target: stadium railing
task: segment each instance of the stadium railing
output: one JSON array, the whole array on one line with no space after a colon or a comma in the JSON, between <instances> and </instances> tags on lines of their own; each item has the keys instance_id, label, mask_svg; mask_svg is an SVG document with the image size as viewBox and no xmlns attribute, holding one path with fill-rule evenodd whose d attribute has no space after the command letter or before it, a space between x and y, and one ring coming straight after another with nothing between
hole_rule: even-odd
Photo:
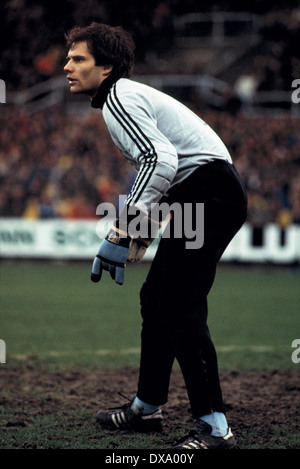
<instances>
[{"instance_id":1,"label":"stadium railing","mask_svg":"<svg viewBox=\"0 0 300 469\"><path fill-rule=\"evenodd\" d=\"M144 83L166 92L183 101L189 102L196 92L204 102L217 108L222 108L226 99L227 94L232 90L226 82L209 75L179 74L171 74L137 75L133 75L133 79ZM7 104L12 104L23 108L29 113L33 113L60 103L66 105L70 111L86 112L88 108L86 105L86 97L78 95L74 96L69 93L67 81L64 75L47 80L24 91L7 93ZM247 102L245 109L246 112L259 114L268 112L271 108L273 112L284 110L289 111L295 116L299 116L299 106L293 103L291 98L293 89L290 91L279 91L257 92L253 97L252 101Z\"/></svg>"}]
</instances>

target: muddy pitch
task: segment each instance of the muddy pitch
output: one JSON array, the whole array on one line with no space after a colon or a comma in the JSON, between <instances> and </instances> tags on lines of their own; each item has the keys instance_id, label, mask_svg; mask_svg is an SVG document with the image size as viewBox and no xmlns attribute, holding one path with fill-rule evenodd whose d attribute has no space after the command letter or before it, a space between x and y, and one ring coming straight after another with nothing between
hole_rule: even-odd
<instances>
[{"instance_id":1,"label":"muddy pitch","mask_svg":"<svg viewBox=\"0 0 300 469\"><path fill-rule=\"evenodd\" d=\"M121 392L131 398L135 393L138 374L138 370L130 367L103 370L98 368L52 372L38 365L32 364L24 364L16 366L1 365L0 376L1 387L0 404L2 408L0 431L22 426L31 426L36 416L62 412L67 413L79 408L94 416L99 408L105 408L125 404L124 399L117 393ZM282 437L285 449L300 448L300 374L289 370L276 370L262 373L246 372L221 372L221 381L228 419L239 445L258 444L266 448L270 440L279 444ZM165 434L174 430L191 429L192 422L187 395L181 373L177 370L173 370L170 386L169 401L163 408ZM295 445L295 441L289 445L284 437L284 429L288 426L299 438L299 444ZM18 408L19 412L9 413L10 408ZM71 423L66 414L66 422Z\"/></svg>"}]
</instances>

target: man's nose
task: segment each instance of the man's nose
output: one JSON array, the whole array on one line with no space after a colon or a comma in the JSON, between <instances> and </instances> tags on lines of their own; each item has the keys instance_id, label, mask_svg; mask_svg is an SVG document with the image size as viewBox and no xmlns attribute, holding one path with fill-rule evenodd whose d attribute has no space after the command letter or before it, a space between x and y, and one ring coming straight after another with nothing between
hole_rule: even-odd
<instances>
[{"instance_id":1,"label":"man's nose","mask_svg":"<svg viewBox=\"0 0 300 469\"><path fill-rule=\"evenodd\" d=\"M73 69L71 65L70 60L69 60L65 66L64 69L64 71L68 72L72 72Z\"/></svg>"}]
</instances>

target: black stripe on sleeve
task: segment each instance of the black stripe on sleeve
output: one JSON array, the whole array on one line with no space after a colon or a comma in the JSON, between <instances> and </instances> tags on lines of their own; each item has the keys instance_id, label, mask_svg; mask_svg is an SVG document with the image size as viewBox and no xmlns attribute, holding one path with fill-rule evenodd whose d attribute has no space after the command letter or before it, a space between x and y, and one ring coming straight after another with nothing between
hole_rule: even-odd
<instances>
[{"instance_id":1,"label":"black stripe on sleeve","mask_svg":"<svg viewBox=\"0 0 300 469\"><path fill-rule=\"evenodd\" d=\"M149 181L155 169L157 161L157 155L153 144L149 138L144 133L138 124L126 110L117 96L116 85L114 85L112 91L109 95L106 103L109 110L136 146L137 146L144 157L144 161L141 166L138 175L127 199L128 204L135 203L141 195Z\"/></svg>"}]
</instances>

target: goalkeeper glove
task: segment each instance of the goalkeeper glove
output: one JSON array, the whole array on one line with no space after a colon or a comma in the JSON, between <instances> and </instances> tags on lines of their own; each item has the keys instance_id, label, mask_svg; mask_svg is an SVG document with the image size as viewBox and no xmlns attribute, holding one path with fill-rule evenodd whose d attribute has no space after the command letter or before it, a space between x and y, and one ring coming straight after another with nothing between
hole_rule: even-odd
<instances>
[{"instance_id":1,"label":"goalkeeper glove","mask_svg":"<svg viewBox=\"0 0 300 469\"><path fill-rule=\"evenodd\" d=\"M124 273L126 265L126 261L128 256L131 238L126 232L124 237L120 237L120 230L114 226L109 232L105 239L104 239L94 260L91 273L91 280L94 282L99 282L101 278L103 270L109 271L111 277L117 284L122 285L124 282Z\"/></svg>"},{"instance_id":2,"label":"goalkeeper glove","mask_svg":"<svg viewBox=\"0 0 300 469\"><path fill-rule=\"evenodd\" d=\"M152 219L147 215L141 220L141 232L143 236L136 236L136 232L130 236L130 222L128 226L128 217L124 219L125 210L117 220L102 243L93 263L91 275L91 279L94 283L100 281L103 269L109 271L112 278L121 286L124 282L124 273L127 260L132 263L141 261L147 249L154 239L160 228L160 223ZM147 236L149 232L152 236Z\"/></svg>"}]
</instances>

